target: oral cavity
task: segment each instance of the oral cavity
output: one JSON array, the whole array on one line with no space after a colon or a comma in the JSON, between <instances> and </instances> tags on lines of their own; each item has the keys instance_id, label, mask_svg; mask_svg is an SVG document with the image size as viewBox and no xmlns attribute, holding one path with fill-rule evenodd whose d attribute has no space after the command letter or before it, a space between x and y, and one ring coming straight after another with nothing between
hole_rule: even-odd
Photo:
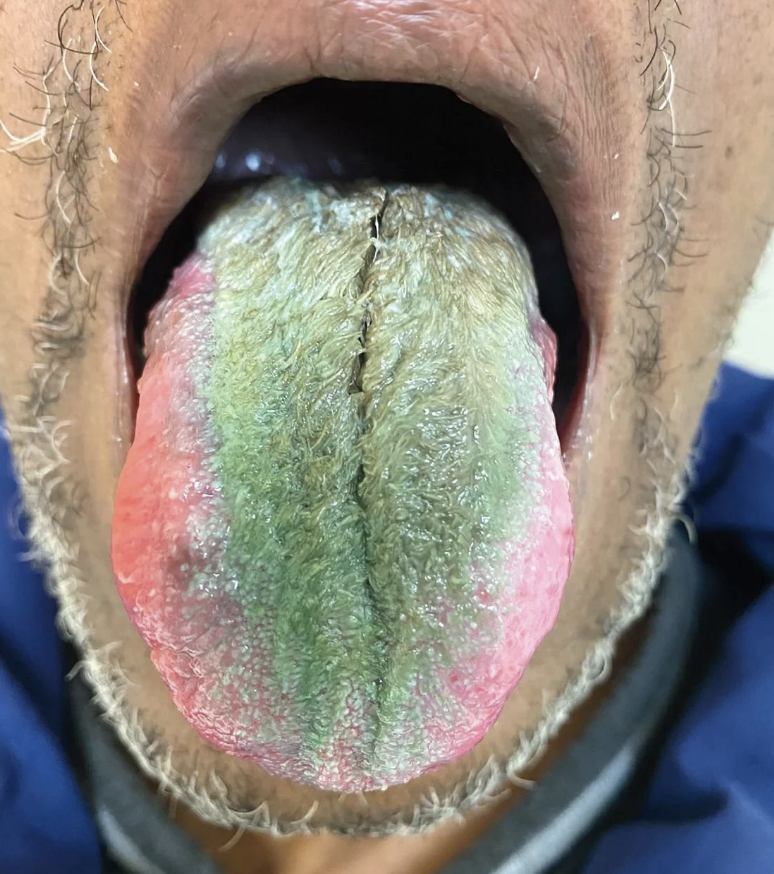
<instances>
[{"instance_id":1,"label":"oral cavity","mask_svg":"<svg viewBox=\"0 0 774 874\"><path fill-rule=\"evenodd\" d=\"M467 752L490 728L557 613L573 550L571 506L550 402L556 351L553 336L541 318L528 253L504 220L477 198L448 190L359 185L342 189L289 180L275 180L245 191L218 212L149 319L135 438L119 482L113 521L113 564L119 592L177 706L201 735L218 748L253 760L274 775L340 792L378 789L409 780Z\"/></svg>"}]
</instances>

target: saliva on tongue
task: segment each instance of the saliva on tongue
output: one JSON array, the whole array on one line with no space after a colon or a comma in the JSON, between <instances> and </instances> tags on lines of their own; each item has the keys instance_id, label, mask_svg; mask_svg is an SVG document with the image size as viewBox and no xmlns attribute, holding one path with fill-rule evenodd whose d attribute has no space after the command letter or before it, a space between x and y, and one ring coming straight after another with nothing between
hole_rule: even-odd
<instances>
[{"instance_id":1,"label":"saliva on tongue","mask_svg":"<svg viewBox=\"0 0 774 874\"><path fill-rule=\"evenodd\" d=\"M551 407L556 342L540 315L528 253L505 221L480 199L441 188L365 185L341 188L279 178L243 191L217 213L149 318L135 437L119 481L113 519L112 560L120 594L178 708L205 739L224 751L253 760L273 775L339 792L371 791L409 780L465 753L486 734L557 614L573 551L572 509Z\"/></svg>"}]
</instances>

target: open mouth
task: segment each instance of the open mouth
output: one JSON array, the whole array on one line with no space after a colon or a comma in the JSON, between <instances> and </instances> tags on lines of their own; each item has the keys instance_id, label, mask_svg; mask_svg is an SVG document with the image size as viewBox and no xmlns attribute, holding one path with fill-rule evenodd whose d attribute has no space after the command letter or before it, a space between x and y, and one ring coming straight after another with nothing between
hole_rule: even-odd
<instances>
[{"instance_id":1,"label":"open mouth","mask_svg":"<svg viewBox=\"0 0 774 874\"><path fill-rule=\"evenodd\" d=\"M144 361L144 335L149 311L167 289L173 270L192 252L198 233L216 207L237 188L276 175L325 182L376 180L386 183L440 184L479 195L503 215L528 247L538 287L541 314L556 335L558 348L553 405L562 446L566 445L581 402L588 350L587 330L565 251L558 221L543 188L512 143L499 120L458 97L448 89L430 85L317 80L286 88L263 99L244 115L222 145L205 183L171 224L153 252L133 290L128 321L135 373L139 377Z\"/></svg>"},{"instance_id":2,"label":"open mouth","mask_svg":"<svg viewBox=\"0 0 774 874\"><path fill-rule=\"evenodd\" d=\"M529 659L556 617L573 549L571 513L559 442L570 443L583 399L589 344L559 225L548 198L498 120L438 86L320 80L280 90L249 109L220 145L206 181L166 230L145 266L129 302L130 345L141 395L135 440L119 483L113 527L113 563L122 597L177 705L202 735L220 748L256 761L273 774L333 791L376 791L425 773L467 752L492 725ZM291 274L311 261L323 272L325 245L346 262L353 214L367 231L349 271L354 291L315 290L314 271L278 294L272 277L296 257ZM274 228L281 202L304 232ZM257 282L254 268L266 249L273 265ZM429 282L419 263L436 264L438 283Z\"/></svg>"}]
</instances>

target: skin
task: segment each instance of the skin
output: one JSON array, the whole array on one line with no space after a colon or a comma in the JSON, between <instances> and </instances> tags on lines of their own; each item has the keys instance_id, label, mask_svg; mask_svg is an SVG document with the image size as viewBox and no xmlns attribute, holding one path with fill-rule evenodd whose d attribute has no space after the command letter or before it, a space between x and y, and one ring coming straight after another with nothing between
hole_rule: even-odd
<instances>
[{"instance_id":1,"label":"skin","mask_svg":"<svg viewBox=\"0 0 774 874\"><path fill-rule=\"evenodd\" d=\"M275 3L195 0L107 2L95 25L99 4L69 10L63 20L65 42L95 56L68 54L69 71L84 90L86 103L71 95L65 121L84 120L61 142L61 98L53 98L48 143L22 143L42 117L41 71L60 56L55 44L62 0L0 4L0 116L12 136L0 140L10 151L0 157L0 392L41 552L57 556L54 573L71 627L79 617L86 652L110 650L110 672L95 676L107 704L118 687L136 739L137 724L154 748L146 766L173 786L190 785L219 802L203 811L216 821L237 824L224 810L255 810L267 800L273 823L285 827L304 816L309 827L377 833L391 820L412 821L414 806L432 790L444 798L491 758L506 760L579 668L621 603L621 584L641 570L657 516L667 514L674 477L683 469L726 337L774 219L774 81L764 64L774 40L774 3L761 0L673 4L598 0L426 0ZM110 523L116 483L132 436L133 386L124 339L127 298L133 280L167 223L201 184L230 125L261 94L317 76L426 82L444 85L506 120L512 137L545 186L560 223L590 332L590 354L582 404L562 434L576 522L576 554L559 617L487 737L465 757L428 776L368 797L333 796L270 777L253 764L217 751L201 740L174 707L116 593L109 561ZM60 95L69 85L61 66L46 79L48 90ZM42 469L53 445L61 464Z\"/></svg>"}]
</instances>

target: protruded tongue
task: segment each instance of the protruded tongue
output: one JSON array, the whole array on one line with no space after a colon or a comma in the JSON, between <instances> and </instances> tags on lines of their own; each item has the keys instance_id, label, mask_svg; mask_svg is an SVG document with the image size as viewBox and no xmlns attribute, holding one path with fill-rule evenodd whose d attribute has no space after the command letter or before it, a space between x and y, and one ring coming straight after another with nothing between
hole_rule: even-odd
<instances>
[{"instance_id":1,"label":"protruded tongue","mask_svg":"<svg viewBox=\"0 0 774 874\"><path fill-rule=\"evenodd\" d=\"M217 215L151 315L134 440L119 482L113 522L113 563L120 594L177 706L197 730L216 747L253 760L275 775L337 791L371 790L408 780L468 751L490 728L558 610L574 544L568 490L550 403L555 354L553 336L540 317L528 254L506 223L478 199L441 189L365 186L342 189L277 179L244 192Z\"/></svg>"}]
</instances>

